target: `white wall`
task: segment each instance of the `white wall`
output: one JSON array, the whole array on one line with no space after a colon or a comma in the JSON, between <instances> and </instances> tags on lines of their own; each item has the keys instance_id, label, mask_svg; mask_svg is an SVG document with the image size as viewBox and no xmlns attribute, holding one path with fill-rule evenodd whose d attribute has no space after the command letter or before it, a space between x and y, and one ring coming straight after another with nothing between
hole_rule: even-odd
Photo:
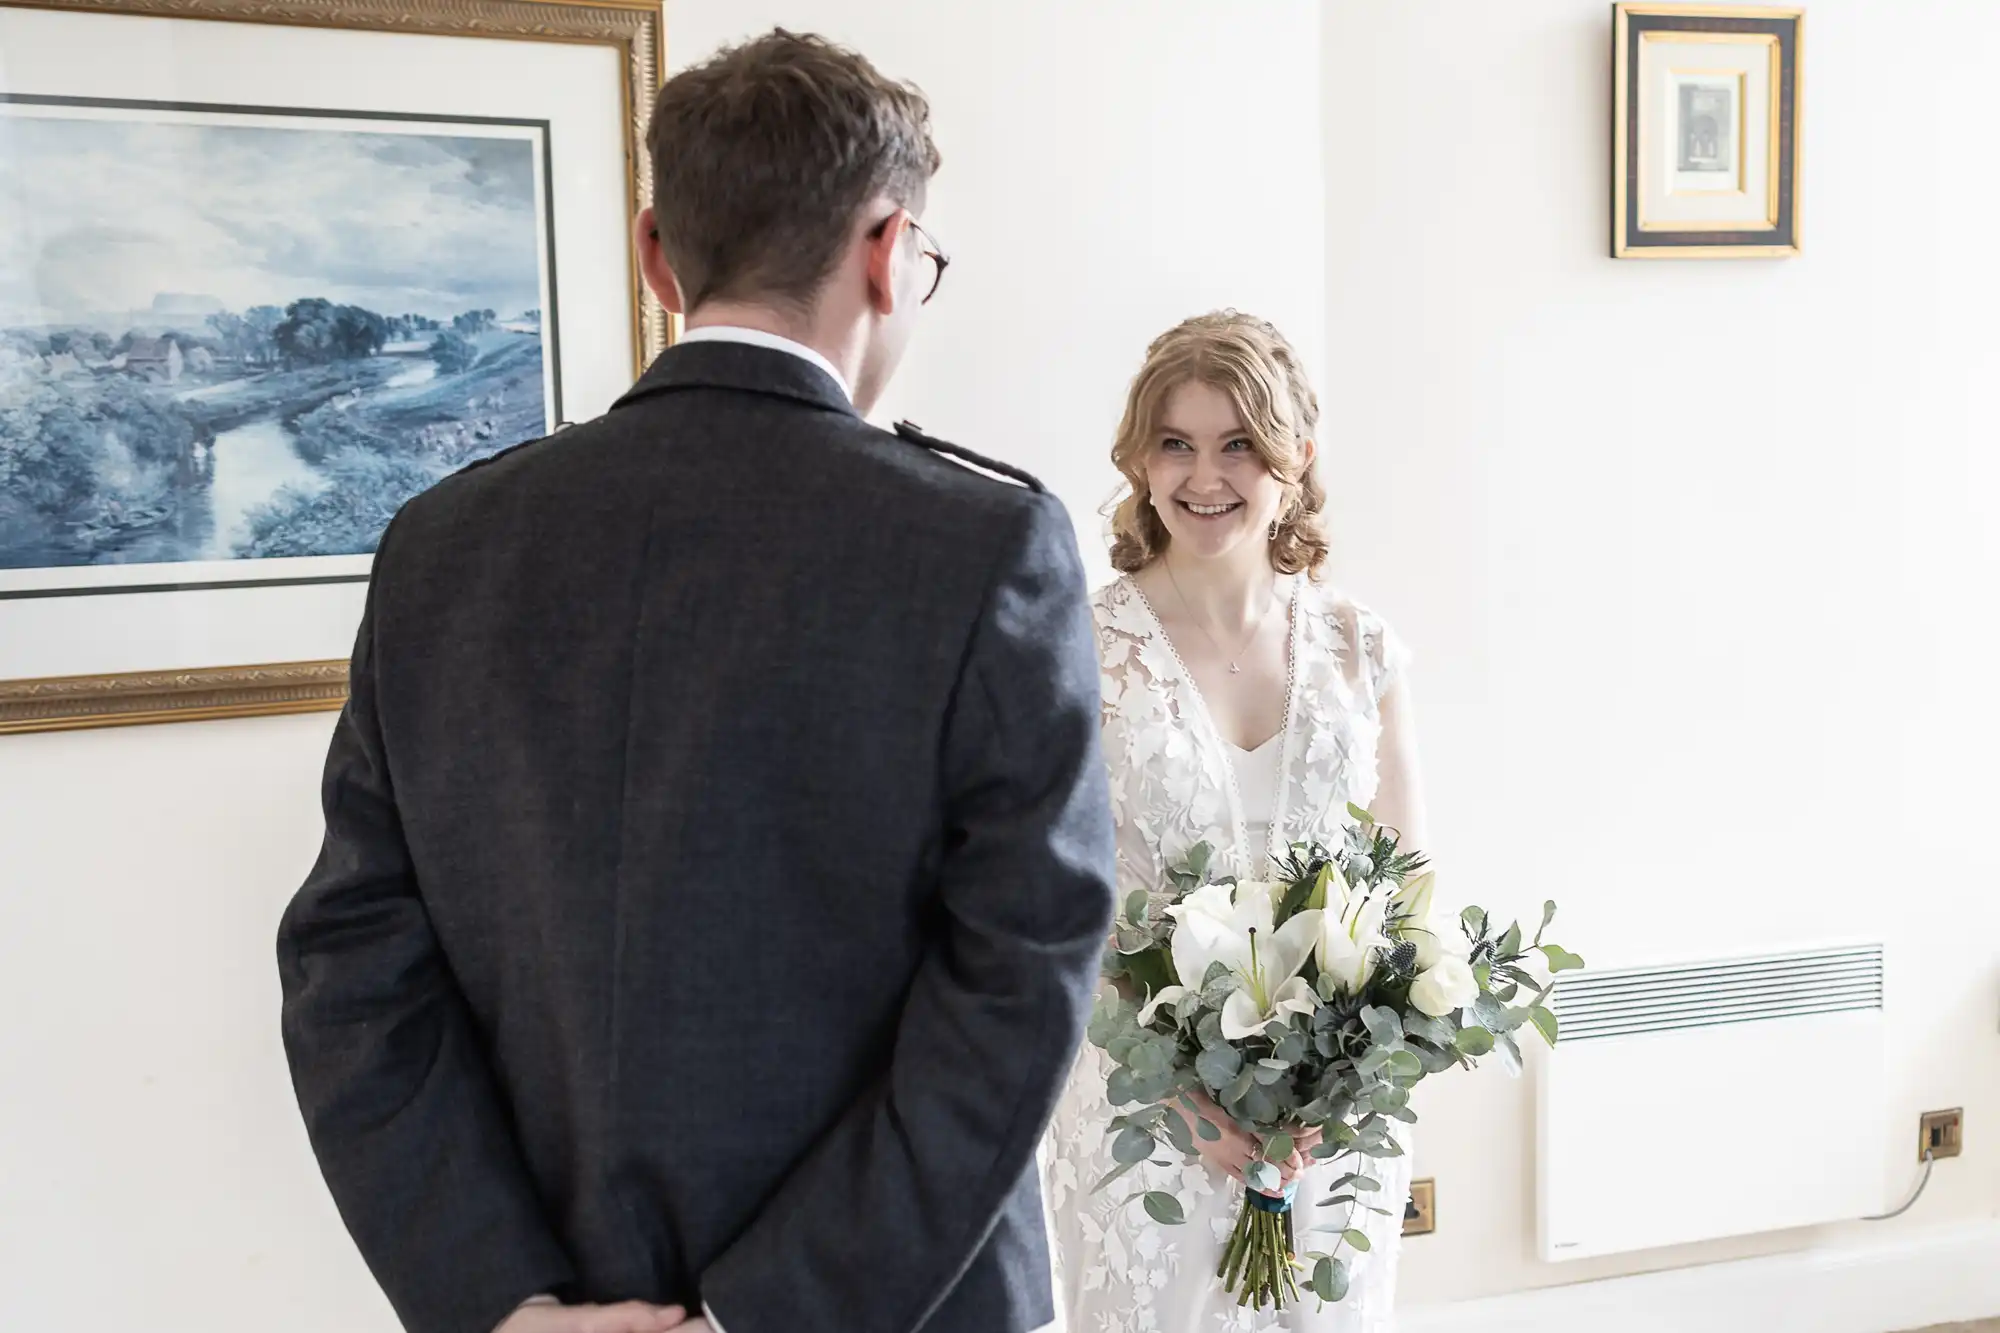
<instances>
[{"instance_id":1,"label":"white wall","mask_svg":"<svg viewBox=\"0 0 2000 1333\"><path fill-rule=\"evenodd\" d=\"M1254 13L1210 0L1037 0L1007 5L950 6L899 0L670 0L669 58L678 67L775 25L821 32L864 51L887 73L916 81L931 99L943 162L924 220L954 259L920 339L876 418L911 418L932 433L1031 469L1073 509L1095 574L1110 575L1096 512L1116 486L1107 455L1126 387L1152 337L1185 316L1230 303L1274 319L1312 365L1323 352L1322 195L1319 182L1318 17L1311 0L1261 0Z\"/></svg>"},{"instance_id":2,"label":"white wall","mask_svg":"<svg viewBox=\"0 0 2000 1333\"><path fill-rule=\"evenodd\" d=\"M312 1164L291 1100L276 1031L275 921L317 850L316 780L330 720L321 716L0 739L0 1314L0 1327L79 1333L129 1326L174 1333L388 1333L395 1323L347 1242ZM927 217L956 260L887 412L1041 472L1081 517L1088 552L1100 551L1094 510L1113 486L1106 455L1125 385L1151 335L1186 314L1231 301L1275 318L1314 360L1324 351L1316 9L1310 0L1265 0L1254 19L1206 0L1032 1L969 12L914 0L676 0L668 14L669 58L676 66L777 22L846 39L931 92L945 165Z\"/></svg>"},{"instance_id":3,"label":"white wall","mask_svg":"<svg viewBox=\"0 0 2000 1333\"><path fill-rule=\"evenodd\" d=\"M1614 262L1608 258L1609 7L1595 0L1442 5L1343 0L1324 9L1329 360L1323 394L1344 577L1413 641L1437 844L1455 894L1531 912L1549 895L1565 908L1558 938L1600 966L1858 936L1889 941L1892 1139L1880 1146L1893 1190L1911 1179L1918 1112L1964 1105L1968 1143L1906 1220L1554 1267L1532 1259L1532 1088L1489 1071L1424 1088L1418 1173L1437 1176L1441 1229L1406 1249L1406 1306L1777 1249L1854 1247L2000 1210L2000 855L1990 835L1999 747L2000 436L1993 397L2000 386L2000 264L1985 222L2000 209L1986 53L2000 40L2000 11L1985 0L1820 0L1810 6L1805 89L1804 256L1786 262ZM1690 1116L1737 1116L1753 1153L1757 1108L1730 1106L1728 1070L1687 1069L1671 1079ZM1689 1190L1728 1192L1728 1161L1689 1162Z\"/></svg>"}]
</instances>

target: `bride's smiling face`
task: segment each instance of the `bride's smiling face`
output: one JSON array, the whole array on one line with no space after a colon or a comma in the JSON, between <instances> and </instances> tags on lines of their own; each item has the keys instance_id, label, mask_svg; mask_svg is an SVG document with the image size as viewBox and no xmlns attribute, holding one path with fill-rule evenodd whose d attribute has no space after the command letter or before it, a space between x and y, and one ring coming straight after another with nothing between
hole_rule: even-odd
<instances>
[{"instance_id":1,"label":"bride's smiling face","mask_svg":"<svg viewBox=\"0 0 2000 1333\"><path fill-rule=\"evenodd\" d=\"M1269 470L1227 393L1206 383L1191 380L1173 388L1164 401L1146 460L1145 471L1152 504L1167 529L1173 545L1185 557L1214 559L1240 549L1246 541L1268 546L1269 534L1285 498L1285 487Z\"/></svg>"}]
</instances>

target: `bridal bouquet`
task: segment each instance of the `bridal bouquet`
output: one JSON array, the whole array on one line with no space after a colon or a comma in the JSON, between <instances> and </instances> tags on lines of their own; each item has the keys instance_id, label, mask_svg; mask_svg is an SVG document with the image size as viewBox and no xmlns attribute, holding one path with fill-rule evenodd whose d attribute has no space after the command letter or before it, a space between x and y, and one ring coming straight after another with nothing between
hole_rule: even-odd
<instances>
[{"instance_id":1,"label":"bridal bouquet","mask_svg":"<svg viewBox=\"0 0 2000 1333\"><path fill-rule=\"evenodd\" d=\"M1558 975L1584 962L1543 937L1557 909L1550 901L1531 941L1517 923L1497 932L1479 907L1453 917L1433 911L1435 880L1421 855L1400 849L1398 835L1353 806L1343 846L1294 845L1274 882L1211 878L1206 843L1169 874L1170 901L1156 914L1143 890L1126 901L1104 969L1121 991L1100 1001L1088 1037L1111 1057L1107 1100L1122 1112L1111 1122L1114 1169L1096 1188L1103 1190L1166 1147L1194 1161L1195 1140L1222 1137L1193 1094L1202 1093L1261 1147L1216 1278L1241 1304L1282 1308L1308 1290L1324 1303L1342 1300L1349 1284L1341 1247L1368 1249L1368 1235L1351 1225L1356 1207L1386 1214L1362 1198L1380 1186L1366 1174L1366 1160L1401 1156L1389 1122L1415 1123L1409 1090L1427 1076L1492 1054L1513 1073L1521 1068L1516 1031L1530 1025L1553 1045L1558 1021L1546 1004ZM1329 1244L1300 1253L1293 1204L1277 1166L1317 1134L1312 1159L1356 1159L1314 1206L1346 1209L1339 1223L1305 1229L1330 1236ZM1174 1194L1150 1190L1133 1196L1156 1222L1170 1226L1185 1220Z\"/></svg>"}]
</instances>

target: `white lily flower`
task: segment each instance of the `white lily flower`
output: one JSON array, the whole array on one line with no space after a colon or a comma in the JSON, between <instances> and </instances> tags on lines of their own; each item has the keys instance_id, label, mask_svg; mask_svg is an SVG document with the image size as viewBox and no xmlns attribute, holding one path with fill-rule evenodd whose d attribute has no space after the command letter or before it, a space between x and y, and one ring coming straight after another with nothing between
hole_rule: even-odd
<instances>
[{"instance_id":1,"label":"white lily flower","mask_svg":"<svg viewBox=\"0 0 2000 1333\"><path fill-rule=\"evenodd\" d=\"M1148 1003L1152 1009L1199 986L1214 964L1220 961L1239 982L1227 1000L1221 1015L1222 1034L1231 1041L1251 1036L1272 1020L1293 1013L1311 1013L1318 1007L1310 987L1297 975L1311 955L1321 929L1322 912L1300 911L1279 928L1273 926L1279 884L1243 880L1232 889L1223 885L1205 885L1166 910L1177 920L1171 948L1176 971L1184 985L1166 988Z\"/></svg>"},{"instance_id":2,"label":"white lily flower","mask_svg":"<svg viewBox=\"0 0 2000 1333\"><path fill-rule=\"evenodd\" d=\"M1406 881L1391 899L1392 911L1402 921L1396 933L1417 946L1416 965L1419 971L1430 969L1442 958L1453 957L1463 960L1469 959L1471 942L1466 936L1459 918L1438 908L1435 902L1435 872L1426 871Z\"/></svg>"},{"instance_id":3,"label":"white lily flower","mask_svg":"<svg viewBox=\"0 0 2000 1333\"><path fill-rule=\"evenodd\" d=\"M1428 870L1409 879L1393 895L1392 904L1399 916L1409 921L1420 923L1427 922L1432 914L1435 889L1436 872Z\"/></svg>"},{"instance_id":4,"label":"white lily flower","mask_svg":"<svg viewBox=\"0 0 2000 1333\"><path fill-rule=\"evenodd\" d=\"M1176 1002L1188 993L1189 988L1179 985L1170 985L1162 988L1150 998L1140 1011L1137 1020L1138 1024L1143 1027L1149 1024L1159 1008Z\"/></svg>"},{"instance_id":5,"label":"white lily flower","mask_svg":"<svg viewBox=\"0 0 2000 1333\"><path fill-rule=\"evenodd\" d=\"M1461 958L1444 957L1434 966L1420 973L1412 985L1410 996L1412 1004L1427 1016L1442 1019L1471 1003L1479 994L1478 982L1469 964Z\"/></svg>"},{"instance_id":6,"label":"white lily flower","mask_svg":"<svg viewBox=\"0 0 2000 1333\"><path fill-rule=\"evenodd\" d=\"M1390 904L1389 894L1378 891L1363 890L1347 896L1338 913L1330 910L1324 915L1318 949L1319 966L1322 974L1332 977L1341 992L1358 996L1372 978L1378 963L1378 951L1390 947L1392 943L1382 933L1382 925Z\"/></svg>"}]
</instances>

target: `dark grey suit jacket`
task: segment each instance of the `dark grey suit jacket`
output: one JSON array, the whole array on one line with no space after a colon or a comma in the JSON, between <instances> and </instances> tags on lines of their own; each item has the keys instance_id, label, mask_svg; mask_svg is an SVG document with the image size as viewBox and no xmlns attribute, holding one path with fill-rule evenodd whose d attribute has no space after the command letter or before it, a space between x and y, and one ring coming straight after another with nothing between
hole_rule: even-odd
<instances>
[{"instance_id":1,"label":"dark grey suit jacket","mask_svg":"<svg viewBox=\"0 0 2000 1333\"><path fill-rule=\"evenodd\" d=\"M710 1303L728 1333L1017 1333L1052 1318L1034 1149L1080 1040L1112 901L1113 868L1094 645L1072 527L1058 503L866 425L823 371L780 351L705 342L671 350L609 414L461 473L410 503L385 534L324 779L325 847L279 932L285 1044L315 1153L359 1249L412 1333L487 1333L527 1295Z\"/></svg>"}]
</instances>

